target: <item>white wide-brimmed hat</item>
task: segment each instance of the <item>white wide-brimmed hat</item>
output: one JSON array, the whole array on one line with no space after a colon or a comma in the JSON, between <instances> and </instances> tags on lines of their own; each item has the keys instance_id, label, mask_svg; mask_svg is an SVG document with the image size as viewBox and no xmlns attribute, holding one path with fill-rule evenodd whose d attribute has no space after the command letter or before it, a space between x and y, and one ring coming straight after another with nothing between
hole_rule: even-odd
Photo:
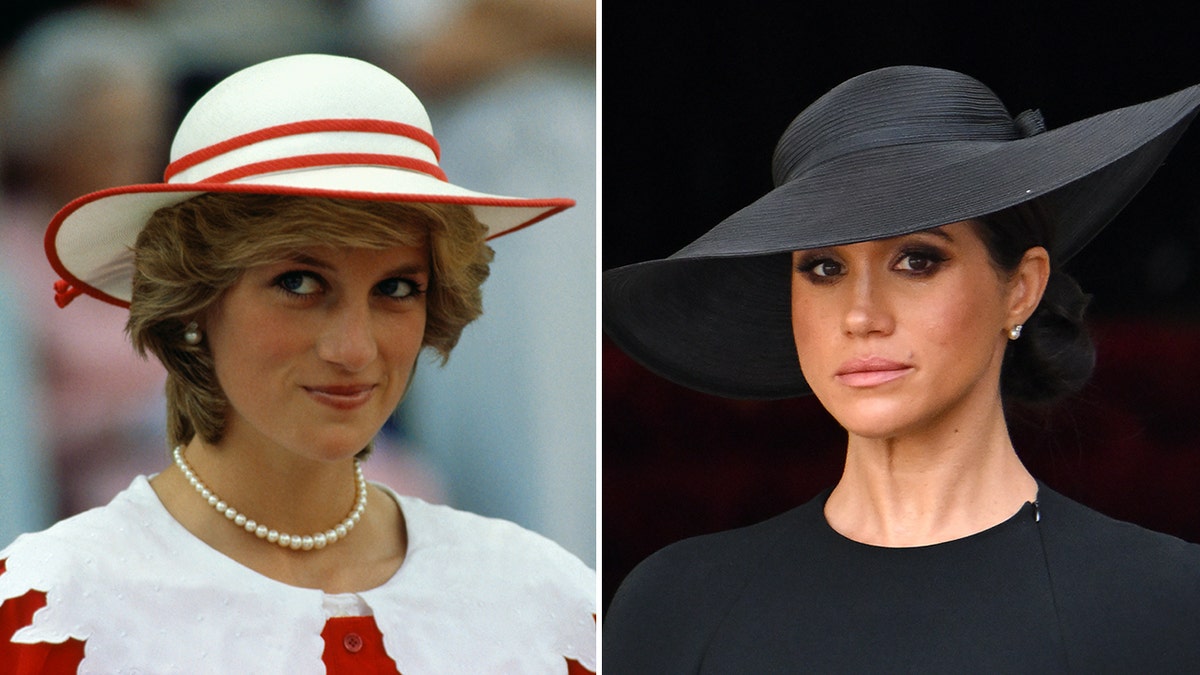
<instances>
[{"instance_id":1,"label":"white wide-brimmed hat","mask_svg":"<svg viewBox=\"0 0 1200 675\"><path fill-rule=\"evenodd\" d=\"M61 307L83 293L120 306L129 305L133 267L132 245L149 217L157 210L205 193L257 193L405 202L448 203L470 206L492 238L519 229L575 205L567 198L532 199L486 194L451 184L439 166L440 151L424 106L408 87L387 71L355 58L320 54L303 54L277 58L245 68L222 80L194 104L182 121L173 142L163 183L114 187L79 197L60 210L50 223L45 242L48 258L63 280L56 284L56 300Z\"/></svg>"}]
</instances>

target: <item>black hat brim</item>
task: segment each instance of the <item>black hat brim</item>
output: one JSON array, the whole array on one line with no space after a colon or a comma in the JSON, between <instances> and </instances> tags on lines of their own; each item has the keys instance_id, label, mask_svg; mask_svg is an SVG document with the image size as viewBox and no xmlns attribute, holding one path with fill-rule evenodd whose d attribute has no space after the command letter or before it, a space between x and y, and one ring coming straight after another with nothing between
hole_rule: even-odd
<instances>
[{"instance_id":1,"label":"black hat brim","mask_svg":"<svg viewBox=\"0 0 1200 675\"><path fill-rule=\"evenodd\" d=\"M602 319L604 332L629 355L657 374L698 391L734 398L776 399L811 393L799 367L790 325L790 252L892 237L991 214L1038 197L1056 224L1051 254L1059 263L1078 253L1144 187L1193 119L1200 104L1200 85L1156 100L1104 113L1051 131L1010 141L956 141L891 145L834 158L785 183L729 217L671 257L604 271L602 285Z\"/></svg>"}]
</instances>

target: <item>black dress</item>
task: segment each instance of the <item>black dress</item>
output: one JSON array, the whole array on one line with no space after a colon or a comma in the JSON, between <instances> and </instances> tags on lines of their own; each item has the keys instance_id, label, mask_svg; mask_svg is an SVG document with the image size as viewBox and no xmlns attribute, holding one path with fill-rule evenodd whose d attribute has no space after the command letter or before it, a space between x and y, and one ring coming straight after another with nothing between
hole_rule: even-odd
<instances>
[{"instance_id":1,"label":"black dress","mask_svg":"<svg viewBox=\"0 0 1200 675\"><path fill-rule=\"evenodd\" d=\"M678 542L652 555L631 572L616 593L603 623L603 665L606 674L736 673L1200 673L1200 546L1105 517L1040 485L1038 504L1027 504L1010 519L981 533L942 544L909 548L873 547L848 540L828 526L822 511L829 491L803 506L757 525Z\"/></svg>"}]
</instances>

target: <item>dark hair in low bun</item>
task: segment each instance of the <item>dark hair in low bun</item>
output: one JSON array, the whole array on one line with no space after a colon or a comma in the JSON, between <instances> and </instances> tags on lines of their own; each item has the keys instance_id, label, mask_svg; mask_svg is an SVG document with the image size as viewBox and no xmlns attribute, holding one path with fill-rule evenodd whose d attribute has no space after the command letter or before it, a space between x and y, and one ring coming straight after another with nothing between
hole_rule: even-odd
<instances>
[{"instance_id":1,"label":"dark hair in low bun","mask_svg":"<svg viewBox=\"0 0 1200 675\"><path fill-rule=\"evenodd\" d=\"M1095 347L1083 321L1086 307L1090 299L1071 277L1059 271L1052 271L1041 303L1024 326L1020 339L1010 342L1006 350L1002 367L1001 388L1003 397L1027 403L1051 402L1081 390L1092 374L1095 362Z\"/></svg>"},{"instance_id":2,"label":"dark hair in low bun","mask_svg":"<svg viewBox=\"0 0 1200 675\"><path fill-rule=\"evenodd\" d=\"M1052 220L1036 199L978 219L981 224L979 231L993 261L1002 270L1014 272L1027 249L1044 245L1051 254L1051 273L1040 304L1025 323L1019 339L1008 343L1002 367L1001 390L1003 399L1025 403L1049 403L1080 391L1091 376L1095 362L1095 348L1084 322L1084 315L1090 298L1070 276L1060 271L1049 243L1052 239Z\"/></svg>"}]
</instances>

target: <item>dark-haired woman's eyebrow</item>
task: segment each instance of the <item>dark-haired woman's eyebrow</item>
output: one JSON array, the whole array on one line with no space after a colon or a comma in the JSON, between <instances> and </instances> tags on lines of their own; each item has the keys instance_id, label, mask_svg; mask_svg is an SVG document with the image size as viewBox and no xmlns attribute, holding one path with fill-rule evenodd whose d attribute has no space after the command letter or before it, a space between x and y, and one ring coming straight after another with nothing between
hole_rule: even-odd
<instances>
[{"instance_id":1,"label":"dark-haired woman's eyebrow","mask_svg":"<svg viewBox=\"0 0 1200 675\"><path fill-rule=\"evenodd\" d=\"M912 234L928 234L936 236L952 244L955 240L951 234L945 230L944 226L939 226L930 229L918 231Z\"/></svg>"},{"instance_id":2,"label":"dark-haired woman's eyebrow","mask_svg":"<svg viewBox=\"0 0 1200 675\"><path fill-rule=\"evenodd\" d=\"M809 249L801 249L793 252L793 258L797 261L824 256L833 256L834 246Z\"/></svg>"}]
</instances>

